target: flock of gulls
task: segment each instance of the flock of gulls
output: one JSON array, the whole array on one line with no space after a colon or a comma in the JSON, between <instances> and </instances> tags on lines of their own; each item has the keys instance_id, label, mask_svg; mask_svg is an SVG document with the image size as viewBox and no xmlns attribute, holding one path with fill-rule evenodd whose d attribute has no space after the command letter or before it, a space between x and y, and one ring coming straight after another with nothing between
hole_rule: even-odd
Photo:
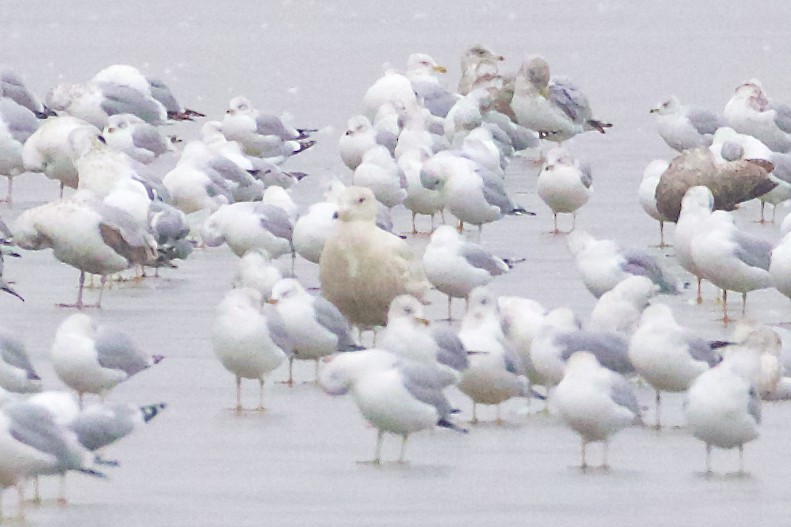
<instances>
[{"instance_id":1,"label":"flock of gulls","mask_svg":"<svg viewBox=\"0 0 791 527\"><path fill-rule=\"evenodd\" d=\"M637 403L635 383L648 383L657 393L652 425L661 429L661 392L685 392L686 430L706 444L708 473L712 447L741 449L759 434L762 401L791 397L791 381L784 372L791 343L787 331L742 319L723 341L707 341L679 324L659 295L682 295L683 285L647 250L623 247L575 228L577 211L587 203L593 190L590 166L573 154L567 140L586 131L603 134L613 125L597 118L583 92L568 79L551 74L548 62L530 55L512 76L501 71L502 57L477 44L462 54L459 88L449 90L439 76L447 71L426 54L411 54L402 73L391 66L364 94L362 114L350 117L337 149L349 171L327 186L324 201L298 207L288 190L295 185L314 185L306 174L283 169L289 158L314 146L317 130L298 128L259 110L244 96L233 97L222 120L213 120L180 104L166 85L125 64L107 67L86 83L55 86L41 103L11 70L0 71L0 174L8 177L7 203L12 206L14 177L27 172L40 173L60 184L60 199L22 211L10 227L1 223L2 255L7 262L24 251L51 249L55 259L79 270L79 288L73 308L100 307L102 292L92 305L83 298L86 280L144 280L148 269L171 269L195 251L225 245L240 259L236 280L218 306L210 341L219 360L236 380L236 410L244 411L241 386L244 379L258 380L261 395L255 410L264 410L265 379L287 362L289 384L294 360L315 362L317 383L330 395L350 393L364 418L379 431L373 462L379 465L385 432L402 437L401 463L410 434L438 427L468 433L445 393L453 386L472 401L472 423L478 423L478 405L497 405L516 397L537 398L582 438L581 467L588 467L586 445L604 441L604 468L609 438L626 427L643 424L646 410ZM727 292L742 293L744 314L747 292L772 287L791 297L791 236L773 245L740 229L729 211L754 198L775 205L791 198L791 108L773 103L757 79L737 87L722 116L687 106L672 96L652 109L661 136L678 154L674 159L651 161L639 189L640 204L660 224L661 246L665 246L663 223L675 222L674 254L681 266L700 282L706 279L722 290L723 321L728 324ZM21 516L25 483L40 476L77 471L100 477L114 463L99 453L158 414L165 406L101 403L111 388L158 363L163 357L147 355L124 333L79 312L62 321L50 353L55 372L74 393L45 391L18 335L0 334L0 486L19 488ZM510 196L505 168L519 155L540 167L535 190L553 214L553 233L564 234L585 286L599 301L584 324L569 307L549 309L528 298L495 295L485 286L519 264L497 257L480 244L485 226L508 215L532 216ZM318 265L319 294L293 276L296 257ZM200 122L200 138L184 144L162 126L177 121ZM412 213L412 233L395 234L389 212L403 206ZM416 252L417 216L430 216L430 238L421 258ZM425 304L447 297L448 323L426 320ZM26 284L9 282L0 277L9 302L23 301ZM453 324L453 299L464 299L467 311ZM572 215L568 233L559 229L560 214ZM167 171L157 172L157 159L173 159ZM371 330L370 346L362 346L363 332Z\"/></svg>"}]
</instances>

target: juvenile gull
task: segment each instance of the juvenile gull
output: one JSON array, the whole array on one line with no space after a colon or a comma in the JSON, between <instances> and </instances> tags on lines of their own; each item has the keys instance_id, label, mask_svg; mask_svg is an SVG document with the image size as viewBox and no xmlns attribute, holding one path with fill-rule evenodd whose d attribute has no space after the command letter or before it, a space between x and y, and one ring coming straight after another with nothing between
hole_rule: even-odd
<instances>
[{"instance_id":1,"label":"juvenile gull","mask_svg":"<svg viewBox=\"0 0 791 527\"><path fill-rule=\"evenodd\" d=\"M65 319L58 327L50 354L53 366L59 378L77 393L81 403L85 393L97 394L102 398L115 386L136 374L158 363L164 358L160 355L150 356L138 348L127 334L113 328L99 325L88 315L77 313Z\"/></svg>"},{"instance_id":2,"label":"juvenile gull","mask_svg":"<svg viewBox=\"0 0 791 527\"><path fill-rule=\"evenodd\" d=\"M315 361L316 380L318 380L319 359L337 352L352 351L359 348L353 341L350 324L335 305L320 296L310 295L297 280L286 277L274 285L269 303L274 305L281 317L286 331L291 342L293 355L289 357L289 375L286 384L293 385L293 374L292 369L294 359Z\"/></svg>"},{"instance_id":3,"label":"juvenile gull","mask_svg":"<svg viewBox=\"0 0 791 527\"><path fill-rule=\"evenodd\" d=\"M372 463L377 464L381 463L381 448L385 431L402 436L402 441L399 462L405 462L405 450L409 436L415 432L440 426L462 431L448 420L452 409L443 392L444 388L453 382L453 376L430 365L414 361L406 361L383 349L372 349L351 353L340 354L322 369L320 380L321 387L331 395L341 395L350 392L363 417L378 430L375 453Z\"/></svg>"},{"instance_id":4,"label":"juvenile gull","mask_svg":"<svg viewBox=\"0 0 791 527\"><path fill-rule=\"evenodd\" d=\"M588 466L586 456L587 443L602 441L604 445L602 468L609 469L607 456L610 437L624 428L641 421L641 415L637 400L632 388L622 376L600 365L593 354L582 351L575 354L569 359L563 379L555 389L552 398L563 421L581 436L582 443L581 456L581 467L584 471Z\"/></svg>"},{"instance_id":5,"label":"juvenile gull","mask_svg":"<svg viewBox=\"0 0 791 527\"><path fill-rule=\"evenodd\" d=\"M442 225L432 234L423 256L423 265L427 278L431 284L448 297L448 319L451 320L451 303L453 298L467 298L470 292L476 287L488 284L494 277L508 272L509 266L506 262L490 253L480 246L467 241L451 227Z\"/></svg>"},{"instance_id":6,"label":"juvenile gull","mask_svg":"<svg viewBox=\"0 0 791 527\"><path fill-rule=\"evenodd\" d=\"M272 306L266 305L262 308L262 298L258 291L248 288L238 288L228 292L217 308L217 315L212 331L212 345L215 353L224 367L236 377L236 411L240 413L243 409L241 398L241 379L254 379L259 381L259 403L256 411L263 411L264 384L266 377L284 361L291 353L291 343L281 317Z\"/></svg>"},{"instance_id":7,"label":"juvenile gull","mask_svg":"<svg viewBox=\"0 0 791 527\"><path fill-rule=\"evenodd\" d=\"M655 428L661 429L661 418L660 414L661 392L685 392L698 376L721 361L721 356L716 350L722 343L713 343L696 336L677 323L670 308L663 304L653 304L645 309L640 320L639 327L632 336L629 345L629 357L636 370L656 391Z\"/></svg>"},{"instance_id":8,"label":"juvenile gull","mask_svg":"<svg viewBox=\"0 0 791 527\"><path fill-rule=\"evenodd\" d=\"M587 164L582 163L563 148L559 147L547 152L547 159L540 172L536 184L536 189L539 196L553 212L554 224L553 234L561 233L558 228L557 217L559 213L572 213L572 225L569 232L574 230L577 210L586 204L593 191L591 170Z\"/></svg>"},{"instance_id":9,"label":"juvenile gull","mask_svg":"<svg viewBox=\"0 0 791 527\"><path fill-rule=\"evenodd\" d=\"M499 80L498 63L503 61L504 57L500 55L496 55L480 44L475 44L469 48L462 54L461 61L461 76L458 87L458 93L462 95L466 95L475 89Z\"/></svg>"},{"instance_id":10,"label":"juvenile gull","mask_svg":"<svg viewBox=\"0 0 791 527\"><path fill-rule=\"evenodd\" d=\"M376 199L369 189L351 186L345 189L340 196L338 206L338 224L334 233L325 243L320 260L320 282L323 295L340 309L351 323L359 327L381 326L386 323L388 309L392 299L401 294L412 294L422 299L429 288L422 268L408 244L397 236L379 229L376 225Z\"/></svg>"},{"instance_id":11,"label":"juvenile gull","mask_svg":"<svg viewBox=\"0 0 791 527\"><path fill-rule=\"evenodd\" d=\"M711 146L713 136L717 129L724 126L724 121L717 115L709 111L683 105L676 96L672 95L649 111L656 119L659 134L669 147L679 152L694 148Z\"/></svg>"}]
</instances>

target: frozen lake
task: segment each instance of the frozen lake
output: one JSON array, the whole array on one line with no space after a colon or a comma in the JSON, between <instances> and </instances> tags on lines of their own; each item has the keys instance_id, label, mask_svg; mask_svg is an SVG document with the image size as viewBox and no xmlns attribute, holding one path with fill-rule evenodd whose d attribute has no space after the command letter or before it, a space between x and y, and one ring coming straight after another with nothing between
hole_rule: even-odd
<instances>
[{"instance_id":1,"label":"frozen lake","mask_svg":"<svg viewBox=\"0 0 791 527\"><path fill-rule=\"evenodd\" d=\"M783 525L789 514L791 463L784 462L791 408L787 403L765 404L761 438L746 447L747 478L725 475L704 479L704 446L681 430L626 430L611 443L609 472L579 472L579 439L552 417L523 415L524 401L512 401L503 408L509 426L479 425L466 436L442 430L415 435L410 441L407 465L366 466L355 463L372 455L376 432L366 426L350 399L330 399L314 384L282 385L286 368L276 371L267 385L267 413L234 414L234 381L212 354L209 337L216 306L232 280L237 260L226 247L197 252L179 268L136 285L121 284L106 292L100 318L132 333L139 345L168 359L113 391L110 400L170 404L166 413L107 453L123 462L105 481L70 475L68 508L49 503L28 513L32 525L489 525L498 524L599 525ZM319 144L285 166L311 173L294 192L305 204L319 195L322 184L330 175L351 176L337 155L337 140L349 117L361 111L363 91L380 75L384 61L402 68L409 54L422 50L448 68L447 83L456 86L460 53L477 41L507 58L505 69L515 69L530 52L545 55L555 73L572 77L588 95L596 115L616 125L606 136L587 134L570 142L571 150L592 165L595 195L577 218L578 227L628 246L650 246L658 242L658 228L639 206L636 193L646 163L672 154L656 133L648 110L667 95L720 112L737 84L755 76L778 101L791 102L788 51L791 47L791 2L586 1L504 2L148 2L107 3L93 0L65 3L4 0L0 16L0 61L15 69L40 96L57 82L83 82L109 64L128 63L165 80L185 104L220 119L230 97L243 94L264 111L291 113L296 124L324 129ZM528 260L492 284L493 291L530 297L549 307L570 305L585 319L595 302L579 278L562 236L551 236L552 216L534 193L536 168L517 161L509 170L506 183L519 202L539 216L508 218L484 229L482 243L499 254ZM60 388L47 358L56 327L68 313L53 304L75 299L78 271L56 262L48 250L6 262L6 276L26 299L24 305L6 294L0 297L0 322L23 337L48 388ZM711 287L702 306L691 304L692 292L667 300L680 319L707 337L726 337ZM0 212L8 224L24 209L57 198L57 185L40 175L23 175L15 181L15 208ZM748 315L765 323L791 321L791 303L774 290L750 294ZM736 214L743 226L773 241L779 237L778 225L757 225L758 205L750 202ZM713 464L720 473L737 469L737 453L716 451ZM680 397L666 398L666 423L682 424ZM317 268L298 260L296 273L307 286L317 285ZM173 126L184 139L196 138L199 124ZM386 438L385 459L397 458L398 439ZM469 419L470 402L453 392L453 402ZM430 313L442 317L445 299L437 292ZM4 492L4 512L14 515L16 496ZM311 363L296 368L298 379L312 379ZM403 209L395 217L399 229L408 229L409 216ZM652 406L653 392L640 390L641 404ZM249 385L244 396L252 405L258 387ZM662 253L680 277L671 248ZM57 493L55 481L43 486L49 497ZM413 241L422 251L424 236ZM493 419L493 408L481 414Z\"/></svg>"}]
</instances>

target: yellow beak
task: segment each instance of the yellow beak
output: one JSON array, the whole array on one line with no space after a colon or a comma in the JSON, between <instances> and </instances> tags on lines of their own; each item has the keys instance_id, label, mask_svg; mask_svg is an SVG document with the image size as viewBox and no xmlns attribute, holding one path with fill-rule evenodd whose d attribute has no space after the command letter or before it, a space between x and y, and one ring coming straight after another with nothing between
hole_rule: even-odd
<instances>
[{"instance_id":1,"label":"yellow beak","mask_svg":"<svg viewBox=\"0 0 791 527\"><path fill-rule=\"evenodd\" d=\"M545 98L548 98L549 96L549 91L546 87L539 90L539 94Z\"/></svg>"},{"instance_id":2,"label":"yellow beak","mask_svg":"<svg viewBox=\"0 0 791 527\"><path fill-rule=\"evenodd\" d=\"M447 69L445 67L441 66L436 66L433 68L435 72L437 72L443 74L447 73Z\"/></svg>"}]
</instances>

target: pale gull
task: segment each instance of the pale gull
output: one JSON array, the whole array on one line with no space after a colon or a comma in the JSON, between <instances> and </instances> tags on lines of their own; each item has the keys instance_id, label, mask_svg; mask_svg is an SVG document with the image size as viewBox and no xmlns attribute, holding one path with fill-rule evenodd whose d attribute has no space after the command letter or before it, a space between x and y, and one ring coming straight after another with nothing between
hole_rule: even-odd
<instances>
[{"instance_id":1,"label":"pale gull","mask_svg":"<svg viewBox=\"0 0 791 527\"><path fill-rule=\"evenodd\" d=\"M23 156L23 145L28 139L39 127L38 121L33 113L25 107L18 104L13 100L5 97L0 97L0 175L7 177L8 181L8 192L3 200L12 205L12 185L13 179L25 171Z\"/></svg>"},{"instance_id":2,"label":"pale gull","mask_svg":"<svg viewBox=\"0 0 791 527\"><path fill-rule=\"evenodd\" d=\"M630 276L619 283L612 289L601 296L594 307L587 325L588 329L613 332L619 333L627 337L631 335L637 327L643 311L651 300L659 291L659 287L648 278L644 276Z\"/></svg>"},{"instance_id":3,"label":"pale gull","mask_svg":"<svg viewBox=\"0 0 791 527\"><path fill-rule=\"evenodd\" d=\"M165 153L175 149L170 140L162 135L156 127L131 114L117 114L109 117L107 124L104 128L102 136L109 146L125 153L134 159L142 163L150 163Z\"/></svg>"},{"instance_id":4,"label":"pale gull","mask_svg":"<svg viewBox=\"0 0 791 527\"><path fill-rule=\"evenodd\" d=\"M272 263L272 259L269 254L265 249L252 249L244 253L239 261L239 265L234 282L234 287L239 287L250 288L258 291L264 302L270 298L273 286L283 278L281 271Z\"/></svg>"},{"instance_id":5,"label":"pale gull","mask_svg":"<svg viewBox=\"0 0 791 527\"><path fill-rule=\"evenodd\" d=\"M679 152L692 148L705 147L711 145L714 134L718 128L724 126L723 120L712 112L682 104L678 97L672 95L649 111L656 119L659 134L669 147Z\"/></svg>"},{"instance_id":6,"label":"pale gull","mask_svg":"<svg viewBox=\"0 0 791 527\"><path fill-rule=\"evenodd\" d=\"M412 84L412 88L417 98L418 103L430 111L432 115L444 118L457 99L457 95L452 93L445 88L435 74L445 74L447 71L445 67L438 65L432 57L423 53L414 53L407 58L407 69L405 74Z\"/></svg>"},{"instance_id":7,"label":"pale gull","mask_svg":"<svg viewBox=\"0 0 791 527\"><path fill-rule=\"evenodd\" d=\"M385 146L377 145L368 150L364 155L362 161L354 171L352 180L354 185L369 188L374 194L377 200L389 208L396 206L404 200L407 194L407 183L402 171Z\"/></svg>"},{"instance_id":8,"label":"pale gull","mask_svg":"<svg viewBox=\"0 0 791 527\"><path fill-rule=\"evenodd\" d=\"M546 161L539 174L536 184L536 189L539 196L553 212L554 224L553 233L557 234L561 232L558 228L557 218L559 213L572 213L572 225L569 232L574 230L577 210L587 203L593 191L591 169L587 164L581 162L565 149L559 147L548 151Z\"/></svg>"},{"instance_id":9,"label":"pale gull","mask_svg":"<svg viewBox=\"0 0 791 527\"><path fill-rule=\"evenodd\" d=\"M355 170L362 161L364 154L370 149L378 145L384 146L393 154L397 141L397 136L390 132L377 130L366 116L358 115L349 119L345 133L339 138L339 151L341 159L350 170Z\"/></svg>"},{"instance_id":10,"label":"pale gull","mask_svg":"<svg viewBox=\"0 0 791 527\"><path fill-rule=\"evenodd\" d=\"M660 239L659 248L663 248L667 247L664 238L664 224L668 221L667 217L657 210L656 197L656 188L659 183L661 176L669 166L668 161L657 159L652 161L646 166L641 183L638 189L638 199L644 211L655 220L659 222L660 234Z\"/></svg>"},{"instance_id":11,"label":"pale gull","mask_svg":"<svg viewBox=\"0 0 791 527\"><path fill-rule=\"evenodd\" d=\"M42 387L41 379L34 369L24 343L8 331L2 330L0 334L0 387L8 391L16 393L31 393L41 391Z\"/></svg>"},{"instance_id":12,"label":"pale gull","mask_svg":"<svg viewBox=\"0 0 791 527\"><path fill-rule=\"evenodd\" d=\"M791 152L791 108L785 105L774 105L768 98L761 83L756 79L751 79L737 86L734 94L725 106L724 115L728 125L738 132L751 135L761 141L774 151L779 152Z\"/></svg>"}]
</instances>

